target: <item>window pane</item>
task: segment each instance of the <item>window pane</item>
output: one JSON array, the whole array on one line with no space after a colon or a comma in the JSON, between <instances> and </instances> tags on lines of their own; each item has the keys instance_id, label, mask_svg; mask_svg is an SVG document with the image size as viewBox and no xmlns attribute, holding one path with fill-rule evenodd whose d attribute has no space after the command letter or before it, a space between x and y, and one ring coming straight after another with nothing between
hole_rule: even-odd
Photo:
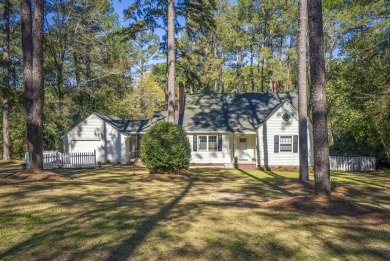
<instances>
[{"instance_id":1,"label":"window pane","mask_svg":"<svg viewBox=\"0 0 390 261\"><path fill-rule=\"evenodd\" d=\"M280 151L283 152L283 151L286 152L291 152L292 150L292 137L290 136L280 136Z\"/></svg>"},{"instance_id":2,"label":"window pane","mask_svg":"<svg viewBox=\"0 0 390 261\"><path fill-rule=\"evenodd\" d=\"M199 140L198 149L199 151L203 151L207 150L207 136L199 136Z\"/></svg>"},{"instance_id":3,"label":"window pane","mask_svg":"<svg viewBox=\"0 0 390 261\"><path fill-rule=\"evenodd\" d=\"M209 146L209 151L217 151L217 136L208 136Z\"/></svg>"}]
</instances>

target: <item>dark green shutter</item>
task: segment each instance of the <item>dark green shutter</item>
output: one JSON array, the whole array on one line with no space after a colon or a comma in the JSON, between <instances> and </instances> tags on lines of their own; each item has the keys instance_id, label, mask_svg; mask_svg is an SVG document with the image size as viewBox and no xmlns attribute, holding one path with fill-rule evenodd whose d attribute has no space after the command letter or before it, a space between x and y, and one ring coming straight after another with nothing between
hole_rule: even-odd
<instances>
[{"instance_id":1,"label":"dark green shutter","mask_svg":"<svg viewBox=\"0 0 390 261\"><path fill-rule=\"evenodd\" d=\"M218 135L218 151L222 151L222 135Z\"/></svg>"},{"instance_id":2,"label":"dark green shutter","mask_svg":"<svg viewBox=\"0 0 390 261\"><path fill-rule=\"evenodd\" d=\"M294 135L293 138L293 153L298 153L298 135Z\"/></svg>"},{"instance_id":3,"label":"dark green shutter","mask_svg":"<svg viewBox=\"0 0 390 261\"><path fill-rule=\"evenodd\" d=\"M274 153L279 153L279 135L275 135L274 138Z\"/></svg>"},{"instance_id":4,"label":"dark green shutter","mask_svg":"<svg viewBox=\"0 0 390 261\"><path fill-rule=\"evenodd\" d=\"M197 151L197 135L193 135L193 151Z\"/></svg>"}]
</instances>

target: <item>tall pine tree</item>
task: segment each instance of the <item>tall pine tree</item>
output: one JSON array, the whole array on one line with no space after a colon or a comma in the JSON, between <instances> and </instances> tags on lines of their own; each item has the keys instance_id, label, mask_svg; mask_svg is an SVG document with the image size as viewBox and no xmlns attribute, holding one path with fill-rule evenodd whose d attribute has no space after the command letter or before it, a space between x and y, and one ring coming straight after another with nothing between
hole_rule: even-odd
<instances>
[{"instance_id":1,"label":"tall pine tree","mask_svg":"<svg viewBox=\"0 0 390 261\"><path fill-rule=\"evenodd\" d=\"M28 148L30 157L29 168L33 170L43 169L43 116L44 94L43 67L43 32L44 10L44 4L43 0L34 0L34 6L30 0L21 0L22 32L23 66L23 74L25 90L24 94L26 114ZM32 5L34 8L34 14L32 17Z\"/></svg>"},{"instance_id":2,"label":"tall pine tree","mask_svg":"<svg viewBox=\"0 0 390 261\"><path fill-rule=\"evenodd\" d=\"M310 85L313 121L313 145L314 157L315 195L331 196L330 172L329 159L328 130L327 125L327 111L326 100L325 77L325 61L324 56L323 33L322 6L322 0L308 0L308 10L309 42L310 64Z\"/></svg>"},{"instance_id":3,"label":"tall pine tree","mask_svg":"<svg viewBox=\"0 0 390 261\"><path fill-rule=\"evenodd\" d=\"M3 102L2 106L3 122L3 160L10 160L11 156L11 150L10 133L9 126L10 106L10 102L8 97L10 92L10 76L9 78L10 70L10 14L11 4L10 0L4 0L3 25L4 36L3 51L3 81L4 85L3 92Z\"/></svg>"}]
</instances>

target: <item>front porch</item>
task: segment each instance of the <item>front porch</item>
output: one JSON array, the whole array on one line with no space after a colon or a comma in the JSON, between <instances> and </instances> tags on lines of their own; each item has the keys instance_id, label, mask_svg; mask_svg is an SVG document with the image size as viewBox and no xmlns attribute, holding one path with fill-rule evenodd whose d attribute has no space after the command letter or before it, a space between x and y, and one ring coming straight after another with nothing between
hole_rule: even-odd
<instances>
[{"instance_id":1,"label":"front porch","mask_svg":"<svg viewBox=\"0 0 390 261\"><path fill-rule=\"evenodd\" d=\"M201 151L199 145L199 136L215 136L215 140L217 140L218 135L205 135L201 134L195 135L188 135L191 144L194 146L193 137L197 137L198 142L194 144L198 147L197 151L192 151L192 158L191 165L202 165L206 166L215 165L223 166L226 168L257 168L257 138L256 133L228 133L223 136L223 147L221 151ZM142 134L130 134L126 139L125 148L126 146L126 162L134 161L140 158L140 143L142 138ZM211 147L207 145L206 148Z\"/></svg>"},{"instance_id":2,"label":"front porch","mask_svg":"<svg viewBox=\"0 0 390 261\"><path fill-rule=\"evenodd\" d=\"M257 164L256 157L257 159L256 146L257 148L256 139L256 134L247 134L241 133L243 134L232 134L233 147L232 152L232 162L234 167L255 168Z\"/></svg>"}]
</instances>

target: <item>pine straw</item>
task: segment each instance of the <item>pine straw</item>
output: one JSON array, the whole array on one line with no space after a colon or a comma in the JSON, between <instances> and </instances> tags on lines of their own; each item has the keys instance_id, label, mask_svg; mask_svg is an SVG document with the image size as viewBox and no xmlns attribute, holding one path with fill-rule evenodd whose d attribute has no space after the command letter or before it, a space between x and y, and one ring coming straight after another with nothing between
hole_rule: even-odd
<instances>
[{"instance_id":1,"label":"pine straw","mask_svg":"<svg viewBox=\"0 0 390 261\"><path fill-rule=\"evenodd\" d=\"M313 194L314 190L314 181L302 181L295 179L283 179L276 184L277 186L297 195L308 195ZM342 186L338 187L334 190L332 190L332 196L340 197L349 196L351 196L350 195L346 187L340 187Z\"/></svg>"},{"instance_id":2,"label":"pine straw","mask_svg":"<svg viewBox=\"0 0 390 261\"><path fill-rule=\"evenodd\" d=\"M313 192L314 190L314 181L302 182L298 180L290 179L284 179L279 182L278 186L289 191L295 195L287 198L278 199L266 201L261 205L262 207L284 211L288 210L295 211L297 210L329 215L334 216L352 216L379 221L382 223L388 223L390 220L390 213L385 211L385 210L363 205L360 205L344 198L344 196L348 195L348 190L343 187L339 187L334 191L332 191L332 198L318 196L314 196Z\"/></svg>"},{"instance_id":3,"label":"pine straw","mask_svg":"<svg viewBox=\"0 0 390 261\"><path fill-rule=\"evenodd\" d=\"M28 182L45 181L63 181L71 179L69 178L64 176L50 171L44 170L25 170L12 174L0 179L0 185L4 185L11 184Z\"/></svg>"}]
</instances>

